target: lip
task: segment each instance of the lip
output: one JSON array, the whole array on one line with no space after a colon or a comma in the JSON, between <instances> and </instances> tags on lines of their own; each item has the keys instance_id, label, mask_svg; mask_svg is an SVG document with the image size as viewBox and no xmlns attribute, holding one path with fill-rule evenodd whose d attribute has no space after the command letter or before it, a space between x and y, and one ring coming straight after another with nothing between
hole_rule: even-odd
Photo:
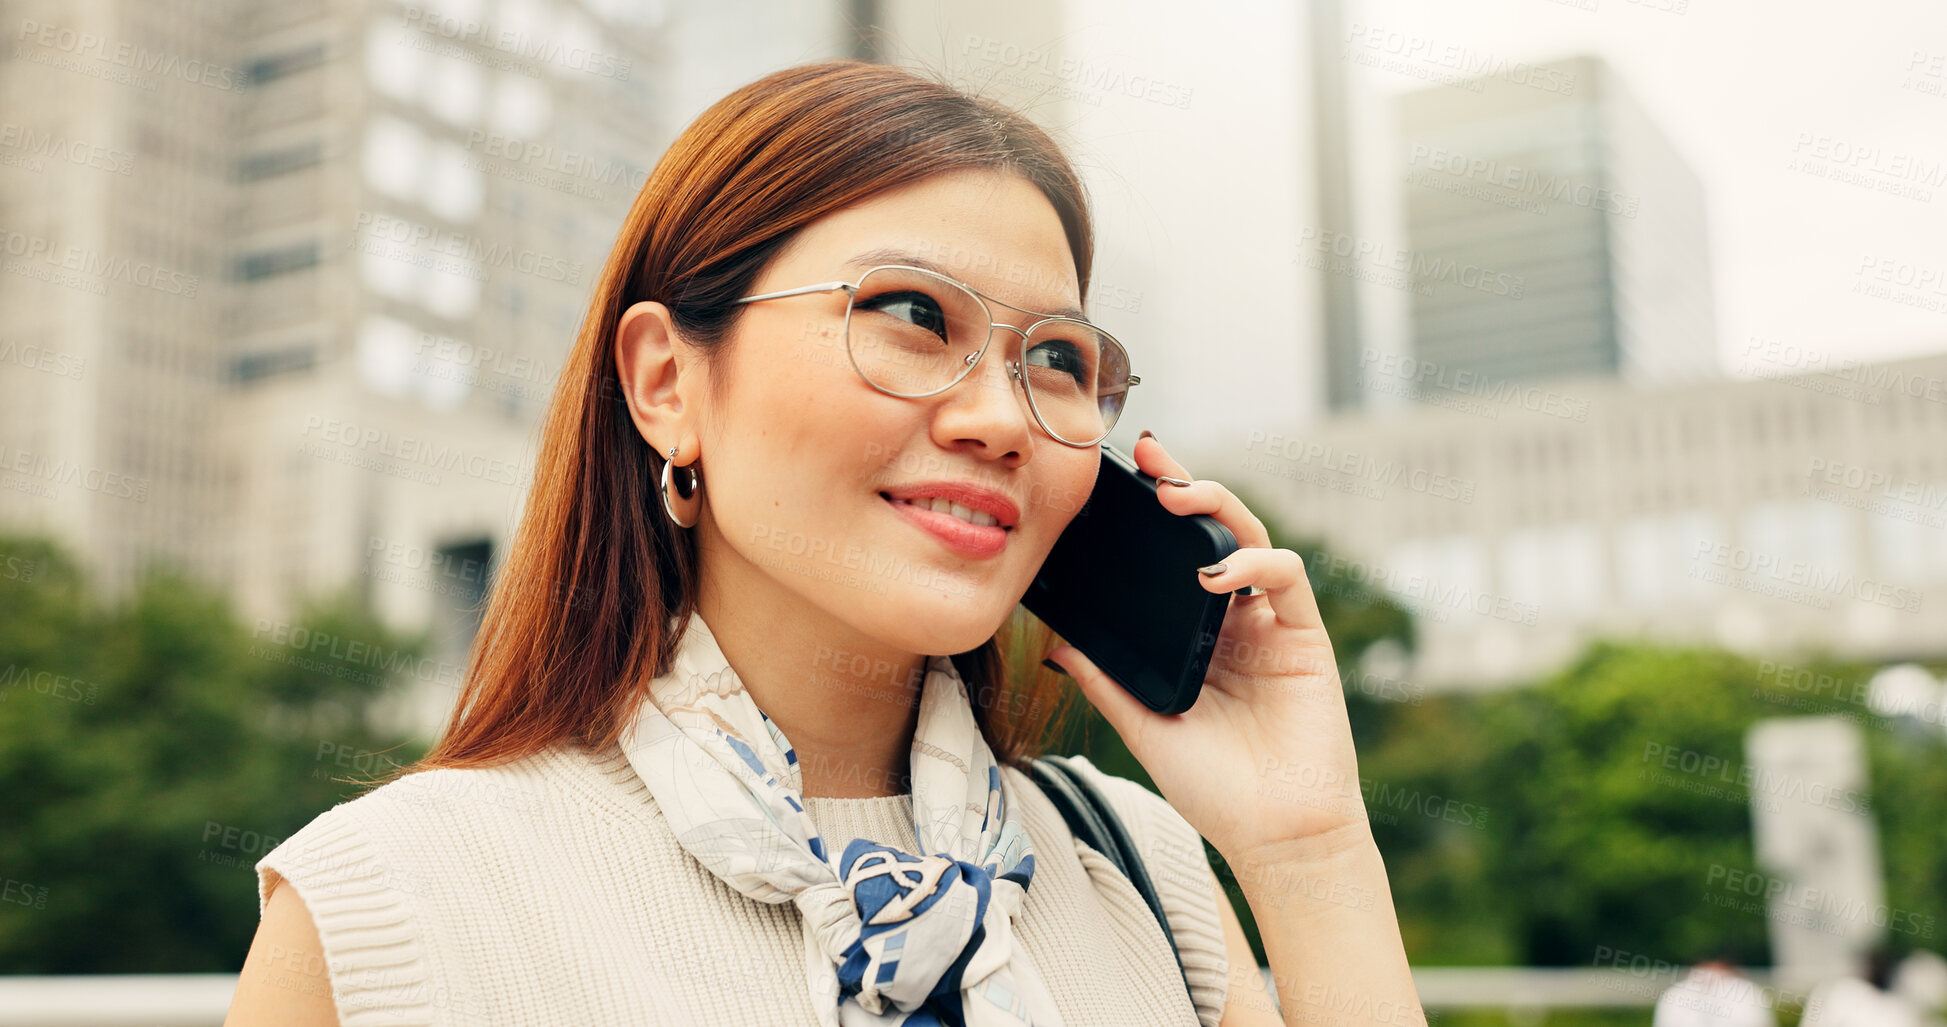
<instances>
[{"instance_id":1,"label":"lip","mask_svg":"<svg viewBox=\"0 0 1947 1027\"><path fill-rule=\"evenodd\" d=\"M952 550L969 558L991 558L1004 550L1009 532L1018 521L1018 509L1012 501L998 492L960 482L941 481L915 484L881 492L882 499L900 515L916 526L926 531ZM975 525L948 514L920 508L898 500L943 497L967 507L993 515L1000 524L990 526Z\"/></svg>"},{"instance_id":2,"label":"lip","mask_svg":"<svg viewBox=\"0 0 1947 1027\"><path fill-rule=\"evenodd\" d=\"M1016 504L1002 492L963 481L938 480L908 484L892 489L884 490L883 494L893 499L945 498L974 510L989 513L996 518L1001 528L1011 528L1018 523L1019 513Z\"/></svg>"}]
</instances>

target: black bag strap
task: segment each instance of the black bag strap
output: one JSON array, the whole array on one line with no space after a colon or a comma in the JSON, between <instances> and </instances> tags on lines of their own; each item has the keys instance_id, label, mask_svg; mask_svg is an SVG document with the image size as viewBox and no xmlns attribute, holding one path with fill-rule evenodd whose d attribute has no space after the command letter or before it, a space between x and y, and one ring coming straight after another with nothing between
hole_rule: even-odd
<instances>
[{"instance_id":1,"label":"black bag strap","mask_svg":"<svg viewBox=\"0 0 1947 1027\"><path fill-rule=\"evenodd\" d=\"M1060 812L1076 837L1108 858L1128 879L1152 911L1176 960L1187 992L1190 988L1185 970L1159 897L1148 875L1137 847L1106 797L1062 756L1041 756L1030 763L1030 775Z\"/></svg>"}]
</instances>

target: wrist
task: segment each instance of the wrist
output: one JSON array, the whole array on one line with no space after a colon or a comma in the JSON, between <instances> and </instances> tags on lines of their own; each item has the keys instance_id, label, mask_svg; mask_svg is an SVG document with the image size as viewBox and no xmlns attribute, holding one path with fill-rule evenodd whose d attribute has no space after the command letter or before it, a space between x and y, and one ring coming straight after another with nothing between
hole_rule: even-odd
<instances>
[{"instance_id":1,"label":"wrist","mask_svg":"<svg viewBox=\"0 0 1947 1027\"><path fill-rule=\"evenodd\" d=\"M1314 835L1259 844L1235 856L1229 853L1221 853L1247 897L1254 887L1264 883L1273 875L1283 878L1294 872L1309 873L1343 869L1366 860L1379 858L1379 851L1368 822L1362 819Z\"/></svg>"}]
</instances>

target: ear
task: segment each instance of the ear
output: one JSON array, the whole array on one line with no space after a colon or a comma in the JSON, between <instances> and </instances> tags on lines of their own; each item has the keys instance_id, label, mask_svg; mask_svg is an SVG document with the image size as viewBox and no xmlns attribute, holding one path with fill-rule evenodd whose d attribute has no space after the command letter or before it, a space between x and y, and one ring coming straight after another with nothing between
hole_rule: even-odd
<instances>
[{"instance_id":1,"label":"ear","mask_svg":"<svg viewBox=\"0 0 1947 1027\"><path fill-rule=\"evenodd\" d=\"M695 434L688 430L689 412L684 396L694 391L696 377L706 372L699 362L679 361L676 344L680 341L668 308L657 301L640 301L622 312L614 339L614 359L623 395L636 429L657 453L666 455L671 446L680 446L693 462L698 454Z\"/></svg>"}]
</instances>

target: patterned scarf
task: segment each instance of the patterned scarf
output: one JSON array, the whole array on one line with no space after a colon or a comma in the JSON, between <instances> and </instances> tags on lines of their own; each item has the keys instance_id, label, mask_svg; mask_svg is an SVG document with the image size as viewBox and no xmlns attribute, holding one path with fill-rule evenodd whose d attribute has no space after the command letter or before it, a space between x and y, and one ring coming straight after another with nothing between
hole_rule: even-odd
<instances>
[{"instance_id":1,"label":"patterned scarf","mask_svg":"<svg viewBox=\"0 0 1947 1027\"><path fill-rule=\"evenodd\" d=\"M670 672L652 682L653 702L644 702L621 740L630 763L651 791L682 846L729 886L759 902L797 904L805 924L807 973L822 1027L1060 1027L1052 997L1011 929L1035 870L1030 838L1006 801L999 767L978 728L963 681L947 656L928 656L911 756L913 822L924 856L853 838L836 854L803 808L801 772L796 754L778 726L756 706L700 615L692 615L682 637Z\"/></svg>"}]
</instances>

